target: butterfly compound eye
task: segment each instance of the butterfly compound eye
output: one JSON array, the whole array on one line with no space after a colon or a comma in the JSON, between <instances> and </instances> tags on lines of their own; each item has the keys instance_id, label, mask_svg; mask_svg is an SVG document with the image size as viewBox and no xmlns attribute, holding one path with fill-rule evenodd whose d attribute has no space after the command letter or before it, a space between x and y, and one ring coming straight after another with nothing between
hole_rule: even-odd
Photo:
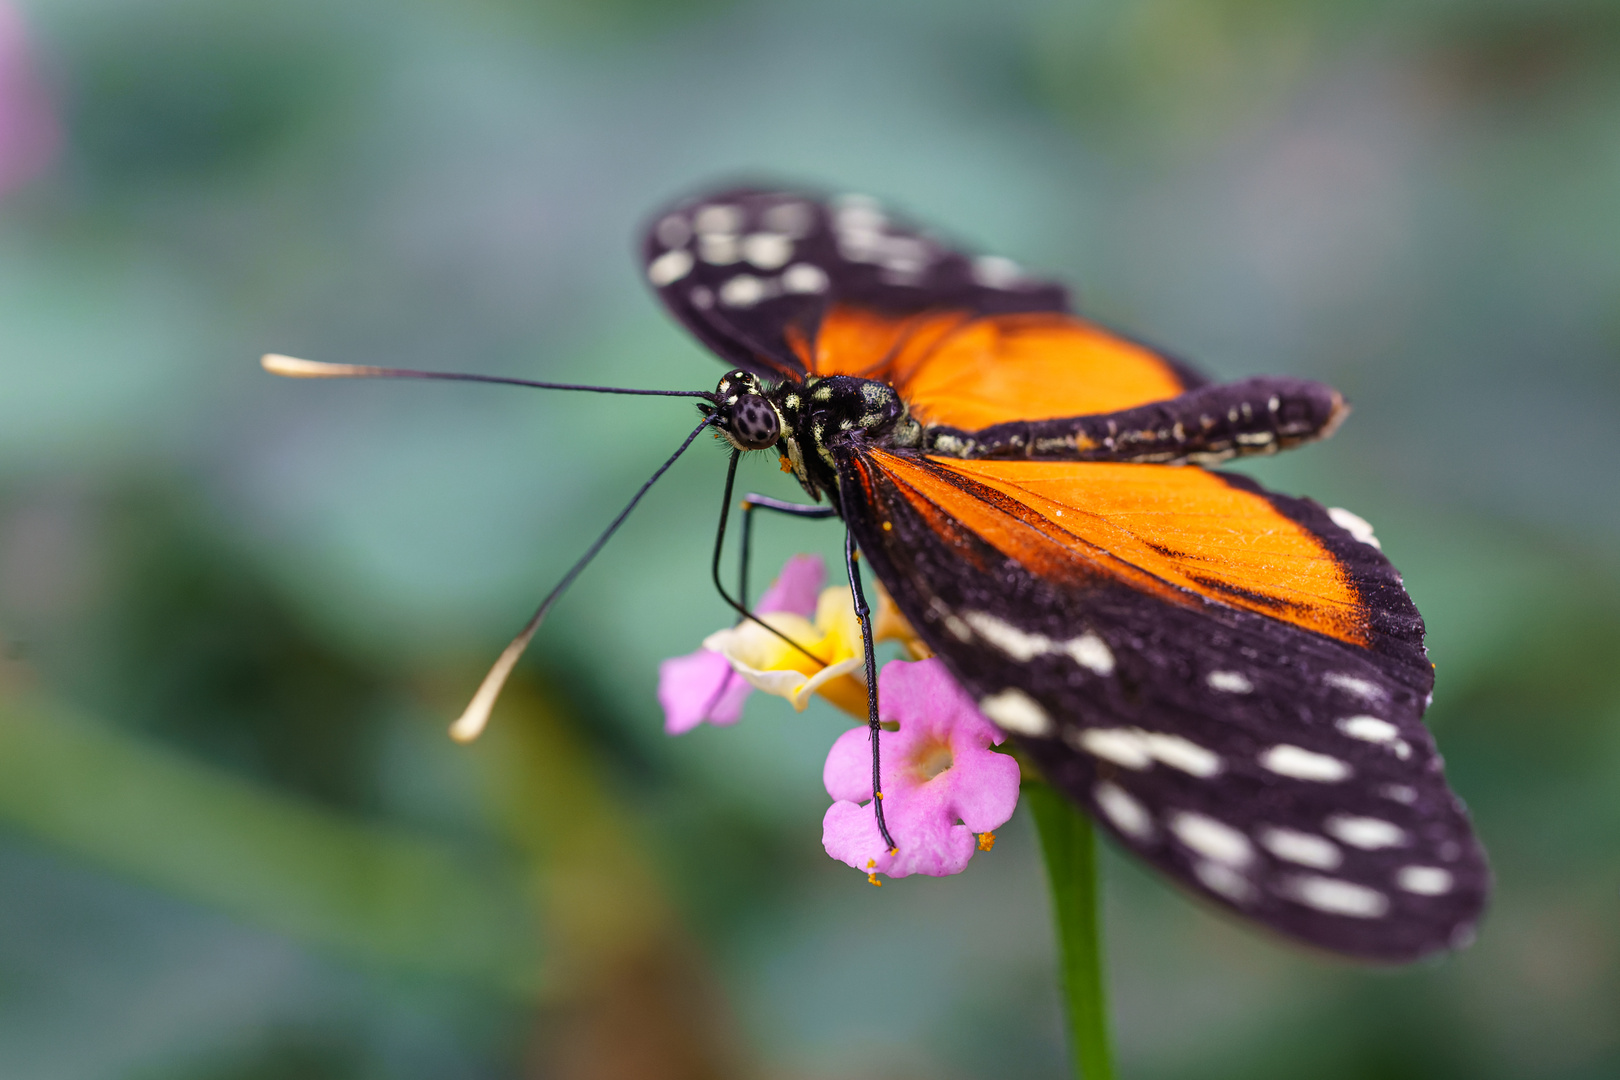
<instances>
[{"instance_id":1,"label":"butterfly compound eye","mask_svg":"<svg viewBox=\"0 0 1620 1080\"><path fill-rule=\"evenodd\" d=\"M727 433L733 442L742 449L753 450L767 449L775 444L780 436L781 421L775 409L766 398L755 394L741 394L725 408L728 414L726 427Z\"/></svg>"}]
</instances>

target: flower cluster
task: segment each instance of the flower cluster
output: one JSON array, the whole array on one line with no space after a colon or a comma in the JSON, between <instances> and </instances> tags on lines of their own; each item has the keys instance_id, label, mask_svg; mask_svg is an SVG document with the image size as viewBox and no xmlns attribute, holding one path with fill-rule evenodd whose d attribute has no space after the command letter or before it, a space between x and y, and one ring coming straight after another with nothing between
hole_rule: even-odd
<instances>
[{"instance_id":1,"label":"flower cluster","mask_svg":"<svg viewBox=\"0 0 1620 1080\"><path fill-rule=\"evenodd\" d=\"M899 641L916 661L889 661L878 675L883 816L896 846L885 845L876 820L868 728L853 728L835 740L822 775L833 804L823 820L823 843L828 855L866 873L874 885L879 873L892 877L920 874L940 876L962 872L976 850L989 850L996 829L1010 818L1017 803L1020 773L1016 760L993 749L1005 737L979 710L878 589L873 638ZM826 570L819 557L794 556L754 609L755 618L709 636L700 651L661 664L659 692L669 734L681 734L704 722L725 726L736 722L752 688L787 698L801 712L817 692L863 722L868 708L860 628L847 588L821 588Z\"/></svg>"}]
</instances>

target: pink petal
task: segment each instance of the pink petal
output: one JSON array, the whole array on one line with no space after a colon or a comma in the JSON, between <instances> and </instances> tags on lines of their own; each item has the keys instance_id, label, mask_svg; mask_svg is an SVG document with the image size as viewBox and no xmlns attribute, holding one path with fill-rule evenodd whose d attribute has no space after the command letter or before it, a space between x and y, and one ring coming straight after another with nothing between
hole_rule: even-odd
<instances>
[{"instance_id":1,"label":"pink petal","mask_svg":"<svg viewBox=\"0 0 1620 1080\"><path fill-rule=\"evenodd\" d=\"M666 732L672 735L682 734L706 720L719 725L735 723L740 717L743 704L751 688L733 672L729 664L721 654L708 650L701 650L685 656L668 659L660 663L658 697L665 712Z\"/></svg>"},{"instance_id":2,"label":"pink petal","mask_svg":"<svg viewBox=\"0 0 1620 1080\"><path fill-rule=\"evenodd\" d=\"M0 0L0 196L38 176L48 167L59 149L61 132L52 102L35 64L22 15L12 3Z\"/></svg>"},{"instance_id":3,"label":"pink petal","mask_svg":"<svg viewBox=\"0 0 1620 1080\"><path fill-rule=\"evenodd\" d=\"M898 850L891 856L877 827L875 814L870 805L860 806L848 801L835 802L823 818L823 846L830 856L862 872L879 872L891 877L904 877L915 873L930 876L944 876L960 873L967 865L977 847L976 835L964 825L937 828L931 814L913 814L902 808L896 813L888 807L895 800L885 797L886 820Z\"/></svg>"},{"instance_id":4,"label":"pink petal","mask_svg":"<svg viewBox=\"0 0 1620 1080\"><path fill-rule=\"evenodd\" d=\"M824 561L820 556L799 554L789 558L777 578L755 605L753 609L757 615L781 611L791 612L808 618L814 615L826 575Z\"/></svg>"},{"instance_id":5,"label":"pink petal","mask_svg":"<svg viewBox=\"0 0 1620 1080\"><path fill-rule=\"evenodd\" d=\"M861 726L846 731L839 736L830 751L824 767L823 780L828 794L837 801L866 802L873 798L870 739L868 728ZM884 731L880 747L886 749L892 734Z\"/></svg>"},{"instance_id":6,"label":"pink petal","mask_svg":"<svg viewBox=\"0 0 1620 1080\"><path fill-rule=\"evenodd\" d=\"M982 716L937 658L914 663L891 661L880 673L880 717L899 723L899 731L880 733L885 821L899 851L890 855L878 829L872 799L869 738L864 728L851 729L836 740L824 768L824 784L836 802L824 818L824 846L831 856L861 870L881 872L896 877L917 873L939 876L962 871L976 848L976 833L993 830L1009 820L1017 804L1020 774L1016 760L991 750L1005 735ZM951 750L951 765L925 781L916 764L943 743Z\"/></svg>"}]
</instances>

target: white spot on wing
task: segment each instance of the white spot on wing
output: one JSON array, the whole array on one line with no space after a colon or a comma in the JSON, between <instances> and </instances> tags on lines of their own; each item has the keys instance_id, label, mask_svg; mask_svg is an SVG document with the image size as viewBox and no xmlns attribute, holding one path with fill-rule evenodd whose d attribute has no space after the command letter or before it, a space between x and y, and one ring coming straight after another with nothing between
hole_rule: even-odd
<instances>
[{"instance_id":1,"label":"white spot on wing","mask_svg":"<svg viewBox=\"0 0 1620 1080\"><path fill-rule=\"evenodd\" d=\"M1100 675L1106 676L1111 674L1115 665L1114 657L1107 645L1097 634L1089 631L1063 644L1063 648L1076 663Z\"/></svg>"},{"instance_id":2,"label":"white spot on wing","mask_svg":"<svg viewBox=\"0 0 1620 1080\"><path fill-rule=\"evenodd\" d=\"M1380 788L1379 793L1385 797L1397 802L1410 806L1416 802L1418 794L1415 788L1407 785L1397 784L1390 784Z\"/></svg>"},{"instance_id":3,"label":"white spot on wing","mask_svg":"<svg viewBox=\"0 0 1620 1080\"><path fill-rule=\"evenodd\" d=\"M1345 734L1353 738L1375 743L1392 743L1398 738L1399 730L1394 724L1376 717L1364 715L1358 715L1339 720L1337 726Z\"/></svg>"},{"instance_id":4,"label":"white spot on wing","mask_svg":"<svg viewBox=\"0 0 1620 1080\"><path fill-rule=\"evenodd\" d=\"M794 201L780 204L766 209L762 216L762 224L769 229L795 239L801 238L808 234L814 222L814 211L808 203Z\"/></svg>"},{"instance_id":5,"label":"white spot on wing","mask_svg":"<svg viewBox=\"0 0 1620 1080\"><path fill-rule=\"evenodd\" d=\"M971 274L976 282L990 288L1005 289L1016 285L1022 278L1022 270L1013 260L999 256L990 255L975 258L971 265Z\"/></svg>"},{"instance_id":6,"label":"white spot on wing","mask_svg":"<svg viewBox=\"0 0 1620 1080\"><path fill-rule=\"evenodd\" d=\"M679 214L671 214L662 219L655 228L655 234L658 241L667 248L674 248L684 246L692 235L692 229L685 217Z\"/></svg>"},{"instance_id":7,"label":"white spot on wing","mask_svg":"<svg viewBox=\"0 0 1620 1080\"><path fill-rule=\"evenodd\" d=\"M1252 692L1254 688L1252 682L1242 673L1231 671L1211 671L1206 678L1207 685L1212 689L1223 692L1244 694Z\"/></svg>"},{"instance_id":8,"label":"white spot on wing","mask_svg":"<svg viewBox=\"0 0 1620 1080\"><path fill-rule=\"evenodd\" d=\"M1123 767L1138 770L1147 769L1154 760L1200 778L1215 775L1221 768L1220 757L1213 752L1178 735L1148 732L1138 728L1086 728L1065 731L1065 740L1073 747Z\"/></svg>"},{"instance_id":9,"label":"white spot on wing","mask_svg":"<svg viewBox=\"0 0 1620 1080\"><path fill-rule=\"evenodd\" d=\"M1372 526L1363 518L1344 508L1334 507L1327 510L1331 520L1349 533L1356 540L1381 550L1381 544L1376 537Z\"/></svg>"},{"instance_id":10,"label":"white spot on wing","mask_svg":"<svg viewBox=\"0 0 1620 1080\"><path fill-rule=\"evenodd\" d=\"M719 289L719 296L722 303L730 307L744 308L752 306L765 298L767 291L765 284L761 279L749 274L738 274L727 280Z\"/></svg>"},{"instance_id":11,"label":"white spot on wing","mask_svg":"<svg viewBox=\"0 0 1620 1080\"><path fill-rule=\"evenodd\" d=\"M1014 659L1023 662L1053 650L1055 644L1044 635L1026 632L986 612L970 611L963 614L968 624L993 646Z\"/></svg>"},{"instance_id":12,"label":"white spot on wing","mask_svg":"<svg viewBox=\"0 0 1620 1080\"><path fill-rule=\"evenodd\" d=\"M735 234L740 231L743 223L743 213L739 207L722 204L710 204L699 209L694 217L694 225L699 235Z\"/></svg>"},{"instance_id":13,"label":"white spot on wing","mask_svg":"<svg viewBox=\"0 0 1620 1080\"><path fill-rule=\"evenodd\" d=\"M1278 858L1315 869L1332 870L1339 866L1343 857L1339 848L1330 841L1320 836L1295 830L1268 826L1259 833L1260 844Z\"/></svg>"},{"instance_id":14,"label":"white spot on wing","mask_svg":"<svg viewBox=\"0 0 1620 1080\"><path fill-rule=\"evenodd\" d=\"M690 302L699 309L710 309L715 301L713 293L707 286L699 285L692 288L689 295Z\"/></svg>"},{"instance_id":15,"label":"white spot on wing","mask_svg":"<svg viewBox=\"0 0 1620 1080\"><path fill-rule=\"evenodd\" d=\"M1286 892L1298 901L1325 913L1361 918L1374 918L1383 916L1389 908L1388 897L1372 888L1343 880L1316 876L1302 876L1291 881Z\"/></svg>"},{"instance_id":16,"label":"white spot on wing","mask_svg":"<svg viewBox=\"0 0 1620 1080\"><path fill-rule=\"evenodd\" d=\"M1399 736L1398 729L1394 724L1376 717L1362 715L1346 718L1339 721L1337 727L1347 735L1365 741L1387 746L1402 760L1408 759L1412 752L1410 744Z\"/></svg>"},{"instance_id":17,"label":"white spot on wing","mask_svg":"<svg viewBox=\"0 0 1620 1080\"><path fill-rule=\"evenodd\" d=\"M1403 890L1417 895L1428 896L1437 896L1448 892L1453 884L1453 875L1443 868L1418 865L1410 865L1401 868L1396 875L1396 885Z\"/></svg>"},{"instance_id":18,"label":"white spot on wing","mask_svg":"<svg viewBox=\"0 0 1620 1080\"><path fill-rule=\"evenodd\" d=\"M737 262L741 255L741 248L737 237L728 233L700 233L698 239L698 252L703 261L712 265L729 265Z\"/></svg>"},{"instance_id":19,"label":"white spot on wing","mask_svg":"<svg viewBox=\"0 0 1620 1080\"><path fill-rule=\"evenodd\" d=\"M1331 672L1323 676L1323 682L1327 685L1368 701L1382 700L1386 694L1383 688L1368 680L1347 673Z\"/></svg>"},{"instance_id":20,"label":"white spot on wing","mask_svg":"<svg viewBox=\"0 0 1620 1080\"><path fill-rule=\"evenodd\" d=\"M1200 778L1206 778L1220 771L1221 761L1217 754L1178 735L1151 733L1143 733L1143 738L1149 753L1161 763Z\"/></svg>"},{"instance_id":21,"label":"white spot on wing","mask_svg":"<svg viewBox=\"0 0 1620 1080\"><path fill-rule=\"evenodd\" d=\"M1049 735L1053 726L1051 719L1042 707L1031 697L1017 688L1008 688L998 693L980 700L979 705L981 712L999 726L1013 733L1039 737Z\"/></svg>"},{"instance_id":22,"label":"white spot on wing","mask_svg":"<svg viewBox=\"0 0 1620 1080\"><path fill-rule=\"evenodd\" d=\"M1252 883L1239 872L1231 867L1218 862L1203 860L1199 860L1192 866L1197 879L1212 891L1229 899L1239 903L1252 899L1257 891Z\"/></svg>"},{"instance_id":23,"label":"white spot on wing","mask_svg":"<svg viewBox=\"0 0 1620 1080\"><path fill-rule=\"evenodd\" d=\"M1375 850L1403 845L1407 838L1404 829L1392 823L1381 819L1359 816L1339 815L1328 819L1325 825L1326 831L1335 838L1351 846L1365 850Z\"/></svg>"},{"instance_id":24,"label":"white spot on wing","mask_svg":"<svg viewBox=\"0 0 1620 1080\"><path fill-rule=\"evenodd\" d=\"M753 265L763 270L775 270L785 265L793 257L794 247L792 240L788 236L778 233L763 232L751 234L745 237L742 243L742 250L744 258Z\"/></svg>"},{"instance_id":25,"label":"white spot on wing","mask_svg":"<svg viewBox=\"0 0 1620 1080\"><path fill-rule=\"evenodd\" d=\"M665 252L647 266L647 276L652 285L661 288L674 283L687 275L693 267L694 261L691 253L683 249L677 248Z\"/></svg>"},{"instance_id":26,"label":"white spot on wing","mask_svg":"<svg viewBox=\"0 0 1620 1080\"><path fill-rule=\"evenodd\" d=\"M1351 775L1351 767L1340 759L1289 744L1280 744L1270 748L1260 755L1259 761L1262 766L1275 774L1296 779L1328 783L1342 781Z\"/></svg>"},{"instance_id":27,"label":"white spot on wing","mask_svg":"<svg viewBox=\"0 0 1620 1080\"><path fill-rule=\"evenodd\" d=\"M1232 866L1243 866L1253 858L1253 848L1246 836L1234 828L1207 816L1193 812L1183 811L1175 813L1170 821L1170 829L1183 844L1196 853L1216 862Z\"/></svg>"},{"instance_id":28,"label":"white spot on wing","mask_svg":"<svg viewBox=\"0 0 1620 1080\"><path fill-rule=\"evenodd\" d=\"M1148 840L1154 832L1151 816L1145 807L1118 785L1106 781L1095 785L1093 795L1099 807L1111 822L1124 834L1139 840Z\"/></svg>"},{"instance_id":29,"label":"white spot on wing","mask_svg":"<svg viewBox=\"0 0 1620 1080\"><path fill-rule=\"evenodd\" d=\"M1089 631L1066 642L1057 642L1042 634L1023 630L987 612L972 611L963 613L966 622L990 644L1019 662L1026 662L1038 656L1050 654L1066 654L1078 664L1100 675L1112 674L1115 662L1112 652L1099 636Z\"/></svg>"},{"instance_id":30,"label":"white spot on wing","mask_svg":"<svg viewBox=\"0 0 1620 1080\"><path fill-rule=\"evenodd\" d=\"M1110 729L1092 728L1066 734L1066 740L1079 749L1120 766L1137 770L1145 769L1152 764L1152 756L1141 733L1135 729Z\"/></svg>"},{"instance_id":31,"label":"white spot on wing","mask_svg":"<svg viewBox=\"0 0 1620 1080\"><path fill-rule=\"evenodd\" d=\"M830 284L828 276L820 267L807 263L798 263L788 268L782 276L782 285L786 292L796 294L814 294L824 292Z\"/></svg>"}]
</instances>

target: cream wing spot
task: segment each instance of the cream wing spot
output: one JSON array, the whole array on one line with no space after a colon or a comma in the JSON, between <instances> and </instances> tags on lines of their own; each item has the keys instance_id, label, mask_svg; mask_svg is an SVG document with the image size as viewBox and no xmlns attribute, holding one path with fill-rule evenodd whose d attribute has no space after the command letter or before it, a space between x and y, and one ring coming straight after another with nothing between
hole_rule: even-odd
<instances>
[{"instance_id":1,"label":"cream wing spot","mask_svg":"<svg viewBox=\"0 0 1620 1080\"><path fill-rule=\"evenodd\" d=\"M1369 851L1402 846L1407 842L1406 830L1390 822L1380 819L1361 816L1337 815L1328 819L1324 826L1329 835L1350 846Z\"/></svg>"},{"instance_id":2,"label":"cream wing spot","mask_svg":"<svg viewBox=\"0 0 1620 1080\"><path fill-rule=\"evenodd\" d=\"M816 294L824 292L831 285L827 273L819 267L808 263L798 263L789 267L782 276L782 287L789 294Z\"/></svg>"},{"instance_id":3,"label":"cream wing spot","mask_svg":"<svg viewBox=\"0 0 1620 1080\"><path fill-rule=\"evenodd\" d=\"M1350 737L1373 743L1392 743L1399 737L1399 729L1393 724L1380 718L1366 715L1358 715L1342 719L1336 724L1342 732Z\"/></svg>"},{"instance_id":4,"label":"cream wing spot","mask_svg":"<svg viewBox=\"0 0 1620 1080\"><path fill-rule=\"evenodd\" d=\"M1242 903L1253 899L1257 891L1252 883L1233 867L1216 861L1200 860L1194 863L1193 870L1198 880L1212 891L1237 903Z\"/></svg>"},{"instance_id":5,"label":"cream wing spot","mask_svg":"<svg viewBox=\"0 0 1620 1080\"><path fill-rule=\"evenodd\" d=\"M747 235L742 242L742 252L745 259L757 268L768 271L777 269L787 264L794 254L794 244L790 238L780 233L763 232Z\"/></svg>"},{"instance_id":6,"label":"cream wing spot","mask_svg":"<svg viewBox=\"0 0 1620 1080\"><path fill-rule=\"evenodd\" d=\"M738 274L727 280L720 288L719 296L722 303L728 307L744 308L753 306L766 297L767 293L766 285L761 279L749 274Z\"/></svg>"},{"instance_id":7,"label":"cream wing spot","mask_svg":"<svg viewBox=\"0 0 1620 1080\"><path fill-rule=\"evenodd\" d=\"M695 264L690 252L680 248L676 248L665 252L647 266L647 276L651 284L658 288L662 288L678 281L687 275Z\"/></svg>"},{"instance_id":8,"label":"cream wing spot","mask_svg":"<svg viewBox=\"0 0 1620 1080\"><path fill-rule=\"evenodd\" d=\"M1381 544L1375 535L1373 527L1363 518L1344 508L1334 507L1327 511L1331 520L1349 533L1356 540L1381 551Z\"/></svg>"},{"instance_id":9,"label":"cream wing spot","mask_svg":"<svg viewBox=\"0 0 1620 1080\"><path fill-rule=\"evenodd\" d=\"M1114 671L1115 661L1112 652L1102 638L1093 632L1088 631L1064 643L1063 649L1077 664L1102 676L1108 676Z\"/></svg>"},{"instance_id":10,"label":"cream wing spot","mask_svg":"<svg viewBox=\"0 0 1620 1080\"><path fill-rule=\"evenodd\" d=\"M989 613L980 611L968 611L963 614L964 619L976 632L994 647L1016 660L1024 662L1054 649L1053 641L1043 635L1026 632Z\"/></svg>"},{"instance_id":11,"label":"cream wing spot","mask_svg":"<svg viewBox=\"0 0 1620 1080\"><path fill-rule=\"evenodd\" d=\"M1152 763L1153 758L1140 732L1134 729L1116 728L1112 729L1092 728L1078 731L1065 739L1077 748L1100 758L1129 769L1140 770L1148 768Z\"/></svg>"},{"instance_id":12,"label":"cream wing spot","mask_svg":"<svg viewBox=\"0 0 1620 1080\"><path fill-rule=\"evenodd\" d=\"M981 699L979 703L980 712L1008 732L1041 738L1050 734L1054 726L1050 717L1040 705L1026 693L1016 688L1008 688L998 693Z\"/></svg>"},{"instance_id":13,"label":"cream wing spot","mask_svg":"<svg viewBox=\"0 0 1620 1080\"><path fill-rule=\"evenodd\" d=\"M1016 285L1022 278L1022 271L1018 264L1012 260L1001 256L988 255L975 258L971 266L971 275L977 283L989 288L1006 289Z\"/></svg>"},{"instance_id":14,"label":"cream wing spot","mask_svg":"<svg viewBox=\"0 0 1620 1080\"><path fill-rule=\"evenodd\" d=\"M1206 678L1206 683L1210 688L1221 692L1241 694L1252 693L1254 686L1250 679L1241 673L1232 671L1211 671Z\"/></svg>"},{"instance_id":15,"label":"cream wing spot","mask_svg":"<svg viewBox=\"0 0 1620 1080\"><path fill-rule=\"evenodd\" d=\"M740 231L744 220L742 210L736 206L724 204L710 204L699 209L694 216L694 225L699 235L734 234Z\"/></svg>"},{"instance_id":16,"label":"cream wing spot","mask_svg":"<svg viewBox=\"0 0 1620 1080\"><path fill-rule=\"evenodd\" d=\"M1386 692L1377 684L1363 678L1346 673L1331 672L1323 676L1323 682L1329 686L1366 701L1373 702L1382 700Z\"/></svg>"},{"instance_id":17,"label":"cream wing spot","mask_svg":"<svg viewBox=\"0 0 1620 1080\"><path fill-rule=\"evenodd\" d=\"M1264 848L1279 859L1315 869L1330 870L1337 868L1342 862L1343 855L1340 849L1326 838L1309 833L1278 827L1268 827L1260 831L1259 840Z\"/></svg>"},{"instance_id":18,"label":"cream wing spot","mask_svg":"<svg viewBox=\"0 0 1620 1080\"><path fill-rule=\"evenodd\" d=\"M1142 732L1140 736L1152 757L1164 764L1196 777L1205 778L1215 775L1221 768L1221 759L1216 753L1185 738L1177 735Z\"/></svg>"},{"instance_id":19,"label":"cream wing spot","mask_svg":"<svg viewBox=\"0 0 1620 1080\"><path fill-rule=\"evenodd\" d=\"M1352 771L1350 766L1340 759L1288 744L1279 744L1270 748L1261 754L1259 760L1262 767L1275 774L1295 779L1327 783L1339 782L1349 777Z\"/></svg>"},{"instance_id":20,"label":"cream wing spot","mask_svg":"<svg viewBox=\"0 0 1620 1080\"><path fill-rule=\"evenodd\" d=\"M1172 816L1169 823L1171 831L1182 844L1197 854L1215 862L1239 868L1249 863L1253 857L1253 847L1245 835L1232 827L1205 815L1189 811L1179 811Z\"/></svg>"},{"instance_id":21,"label":"cream wing spot","mask_svg":"<svg viewBox=\"0 0 1620 1080\"><path fill-rule=\"evenodd\" d=\"M1453 883L1453 875L1443 868L1419 865L1408 865L1397 871L1396 878L1397 887L1414 895L1429 896L1440 896L1451 890Z\"/></svg>"},{"instance_id":22,"label":"cream wing spot","mask_svg":"<svg viewBox=\"0 0 1620 1080\"><path fill-rule=\"evenodd\" d=\"M808 203L793 201L779 204L766 209L762 216L762 223L767 229L783 234L792 239L800 239L808 234L814 222L814 211Z\"/></svg>"},{"instance_id":23,"label":"cream wing spot","mask_svg":"<svg viewBox=\"0 0 1620 1080\"><path fill-rule=\"evenodd\" d=\"M1101 782L1094 787L1093 796L1105 816L1125 835L1143 841L1151 838L1154 832L1151 815L1145 807L1118 785L1110 782Z\"/></svg>"},{"instance_id":24,"label":"cream wing spot","mask_svg":"<svg viewBox=\"0 0 1620 1080\"><path fill-rule=\"evenodd\" d=\"M1326 913L1358 918L1376 918L1388 913L1389 899L1382 893L1369 887L1343 880L1311 875L1294 879L1287 885L1287 894L1300 903Z\"/></svg>"},{"instance_id":25,"label":"cream wing spot","mask_svg":"<svg viewBox=\"0 0 1620 1080\"><path fill-rule=\"evenodd\" d=\"M692 236L692 226L682 214L671 214L662 219L655 228L655 234L660 244L667 248L674 248L684 246Z\"/></svg>"},{"instance_id":26,"label":"cream wing spot","mask_svg":"<svg viewBox=\"0 0 1620 1080\"><path fill-rule=\"evenodd\" d=\"M698 252L703 261L711 265L721 266L736 263L740 257L741 251L737 236L725 233L700 233L698 237Z\"/></svg>"}]
</instances>

